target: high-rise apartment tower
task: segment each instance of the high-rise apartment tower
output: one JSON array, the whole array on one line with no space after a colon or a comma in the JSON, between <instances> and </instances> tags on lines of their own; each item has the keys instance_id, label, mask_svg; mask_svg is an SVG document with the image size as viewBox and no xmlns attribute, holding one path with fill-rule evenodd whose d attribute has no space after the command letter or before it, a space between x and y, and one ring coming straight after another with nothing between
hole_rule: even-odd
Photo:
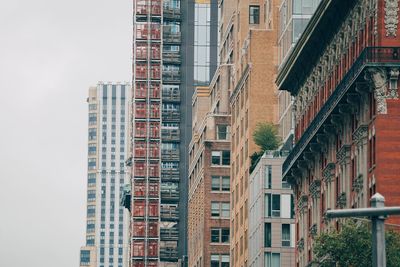
<instances>
[{"instance_id":1,"label":"high-rise apartment tower","mask_svg":"<svg viewBox=\"0 0 400 267\"><path fill-rule=\"evenodd\" d=\"M119 201L124 185L130 180L126 173L125 158L128 148L129 104L131 88L129 84L115 83L100 83L95 87L90 87L87 101L89 106L88 156L87 199L86 246L81 248L80 259L80 266L101 267L128 267L128 225L129 217Z\"/></svg>"},{"instance_id":2,"label":"high-rise apartment tower","mask_svg":"<svg viewBox=\"0 0 400 267\"><path fill-rule=\"evenodd\" d=\"M128 162L131 166L131 197L128 205L131 211L131 222L130 235L131 249L129 258L131 267L154 266L187 266L187 193L188 167L187 150L191 137L191 102L195 83L208 84L212 65L216 66L216 57L210 57L211 42L215 39L215 48L217 38L206 39L211 20L195 20L195 1L165 0L133 0L133 76L131 149L132 155ZM205 7L197 11L209 16L217 12ZM205 31L195 32L196 25ZM197 51L197 62L193 61Z\"/></svg>"}]
</instances>

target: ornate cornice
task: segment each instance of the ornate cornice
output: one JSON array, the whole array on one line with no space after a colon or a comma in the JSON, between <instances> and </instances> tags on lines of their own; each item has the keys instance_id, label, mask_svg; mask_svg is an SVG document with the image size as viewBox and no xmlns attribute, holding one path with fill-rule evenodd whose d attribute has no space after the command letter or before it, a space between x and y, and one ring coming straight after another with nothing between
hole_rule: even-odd
<instances>
[{"instance_id":1,"label":"ornate cornice","mask_svg":"<svg viewBox=\"0 0 400 267\"><path fill-rule=\"evenodd\" d=\"M385 0L385 5L384 9L385 13L384 24L385 22L386 36L389 37L396 37L397 35L398 21L399 23L398 15L399 7L398 0Z\"/></svg>"},{"instance_id":2,"label":"ornate cornice","mask_svg":"<svg viewBox=\"0 0 400 267\"><path fill-rule=\"evenodd\" d=\"M351 43L355 41L359 31L363 29L368 16L375 16L377 12L376 9L376 4L377 0L373 0L366 4L362 1L358 1L356 5L349 13L340 27L327 46L311 71L307 78L297 91L297 95L293 104L296 123L306 111L308 107L314 99L320 88L324 86L326 80L330 78L335 67L339 62L342 55L347 53L348 48Z\"/></svg>"}]
</instances>

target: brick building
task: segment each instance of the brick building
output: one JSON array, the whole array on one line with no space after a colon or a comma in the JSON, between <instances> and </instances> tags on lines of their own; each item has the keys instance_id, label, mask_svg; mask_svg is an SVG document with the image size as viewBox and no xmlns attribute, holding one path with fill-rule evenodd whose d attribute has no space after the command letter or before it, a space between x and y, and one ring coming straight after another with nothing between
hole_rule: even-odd
<instances>
[{"instance_id":1,"label":"brick building","mask_svg":"<svg viewBox=\"0 0 400 267\"><path fill-rule=\"evenodd\" d=\"M209 87L198 87L193 97L193 137L189 149L189 159L190 163L189 174L189 205L188 242L189 266L198 267L230 267L230 261L229 250L230 230L230 118L228 111L228 89L219 83L224 70L218 69Z\"/></svg>"},{"instance_id":2,"label":"brick building","mask_svg":"<svg viewBox=\"0 0 400 267\"><path fill-rule=\"evenodd\" d=\"M314 261L313 249L314 239L318 233L332 229L340 229L340 222L336 220L327 220L323 214L329 209L368 207L370 197L377 192L385 196L387 206L400 205L399 185L396 178L400 170L399 160L400 136L400 103L398 97L398 85L400 61L399 55L400 45L398 25L398 1L378 0L365 1L361 0L335 1L322 0L301 37L278 74L277 83L280 90L287 90L294 96L295 118L295 146L283 165L283 175L294 187L296 198L296 233L297 245L296 256L297 266L306 266ZM399 218L389 218L389 222L399 224Z\"/></svg>"},{"instance_id":3,"label":"brick building","mask_svg":"<svg viewBox=\"0 0 400 267\"><path fill-rule=\"evenodd\" d=\"M229 103L231 115L231 224L231 238L230 242L231 252L231 266L246 266L248 262L248 209L248 187L250 160L249 156L260 149L252 141L252 134L258 122L277 122L277 91L274 82L277 72L277 54L278 0L264 0L248 1L225 0L220 2L221 15L220 30L220 57L221 67L226 69L227 75L222 79L222 83L227 84L230 95Z\"/></svg>"}]
</instances>

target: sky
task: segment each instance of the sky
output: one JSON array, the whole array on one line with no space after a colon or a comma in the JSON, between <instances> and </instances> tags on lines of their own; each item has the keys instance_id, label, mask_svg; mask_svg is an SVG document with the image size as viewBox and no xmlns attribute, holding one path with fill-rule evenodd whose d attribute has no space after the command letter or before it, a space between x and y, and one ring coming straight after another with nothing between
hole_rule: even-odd
<instances>
[{"instance_id":1,"label":"sky","mask_svg":"<svg viewBox=\"0 0 400 267\"><path fill-rule=\"evenodd\" d=\"M96 85L98 81L130 81L131 65L131 39L132 33L131 0L0 0L0 7L0 267L20 267L24 266L39 267L68 267L79 266L79 248L84 245L85 226L87 143L87 106L86 99L89 86Z\"/></svg>"}]
</instances>

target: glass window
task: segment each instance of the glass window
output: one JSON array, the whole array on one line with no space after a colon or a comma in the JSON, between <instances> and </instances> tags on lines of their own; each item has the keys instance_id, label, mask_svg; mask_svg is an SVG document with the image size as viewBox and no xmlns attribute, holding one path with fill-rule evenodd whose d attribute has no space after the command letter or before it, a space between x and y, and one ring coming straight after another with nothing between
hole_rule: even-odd
<instances>
[{"instance_id":1,"label":"glass window","mask_svg":"<svg viewBox=\"0 0 400 267\"><path fill-rule=\"evenodd\" d=\"M282 246L285 247L290 247L291 242L290 237L291 237L290 228L290 224L282 224Z\"/></svg>"},{"instance_id":2,"label":"glass window","mask_svg":"<svg viewBox=\"0 0 400 267\"><path fill-rule=\"evenodd\" d=\"M222 165L230 165L230 151L222 151Z\"/></svg>"},{"instance_id":3,"label":"glass window","mask_svg":"<svg viewBox=\"0 0 400 267\"><path fill-rule=\"evenodd\" d=\"M214 217L219 217L220 215L220 206L219 204L221 203L216 202L212 202L211 205L211 216Z\"/></svg>"},{"instance_id":4,"label":"glass window","mask_svg":"<svg viewBox=\"0 0 400 267\"><path fill-rule=\"evenodd\" d=\"M222 203L221 206L221 215L222 215L221 217L225 218L229 218L230 216L230 207L229 203Z\"/></svg>"},{"instance_id":5,"label":"glass window","mask_svg":"<svg viewBox=\"0 0 400 267\"><path fill-rule=\"evenodd\" d=\"M272 195L272 217L280 217L280 195Z\"/></svg>"},{"instance_id":6,"label":"glass window","mask_svg":"<svg viewBox=\"0 0 400 267\"><path fill-rule=\"evenodd\" d=\"M212 183L211 188L212 186L212 191L230 191L230 177L228 176L212 176Z\"/></svg>"},{"instance_id":7,"label":"glass window","mask_svg":"<svg viewBox=\"0 0 400 267\"><path fill-rule=\"evenodd\" d=\"M220 191L220 176L212 176L212 191Z\"/></svg>"},{"instance_id":8,"label":"glass window","mask_svg":"<svg viewBox=\"0 0 400 267\"><path fill-rule=\"evenodd\" d=\"M270 165L266 165L265 168L265 175L264 188L269 189L273 188L272 187L272 166Z\"/></svg>"},{"instance_id":9,"label":"glass window","mask_svg":"<svg viewBox=\"0 0 400 267\"><path fill-rule=\"evenodd\" d=\"M280 255L281 254L277 253L266 252L264 256L265 260L265 267L280 267Z\"/></svg>"},{"instance_id":10,"label":"glass window","mask_svg":"<svg viewBox=\"0 0 400 267\"><path fill-rule=\"evenodd\" d=\"M212 165L220 165L221 155L221 151L212 151L212 155L210 156L212 156L211 160Z\"/></svg>"},{"instance_id":11,"label":"glass window","mask_svg":"<svg viewBox=\"0 0 400 267\"><path fill-rule=\"evenodd\" d=\"M271 229L271 223L265 223L264 228L264 247L271 247L272 234Z\"/></svg>"},{"instance_id":12,"label":"glass window","mask_svg":"<svg viewBox=\"0 0 400 267\"><path fill-rule=\"evenodd\" d=\"M252 24L259 24L260 11L260 7L255 5L253 7L253 5L249 7L249 23Z\"/></svg>"},{"instance_id":13,"label":"glass window","mask_svg":"<svg viewBox=\"0 0 400 267\"><path fill-rule=\"evenodd\" d=\"M229 134L230 127L227 125L217 125L217 139L220 140L228 140L230 137L230 132Z\"/></svg>"}]
</instances>

